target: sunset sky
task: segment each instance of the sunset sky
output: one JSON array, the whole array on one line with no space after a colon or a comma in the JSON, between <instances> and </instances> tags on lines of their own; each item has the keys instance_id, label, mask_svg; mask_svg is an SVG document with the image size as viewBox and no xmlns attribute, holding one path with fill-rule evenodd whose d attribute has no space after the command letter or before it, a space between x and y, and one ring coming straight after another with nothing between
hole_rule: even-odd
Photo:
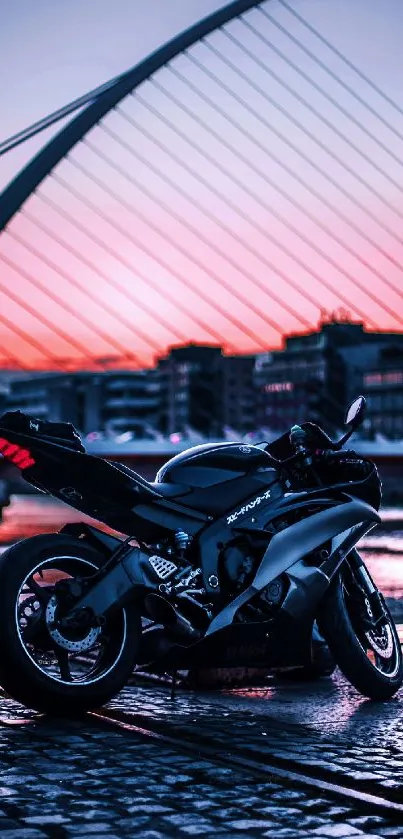
<instances>
[{"instance_id":1,"label":"sunset sky","mask_svg":"<svg viewBox=\"0 0 403 839\"><path fill-rule=\"evenodd\" d=\"M271 0L189 50L130 96L80 143L31 197L0 238L0 361L30 366L89 365L92 357L120 357L125 365L145 365L170 344L191 340L223 343L228 351L256 351L279 346L283 332L306 330L317 323L321 308L332 310L342 307L372 328L403 329L403 111L402 2L396 0L289 0ZM1 135L3 139L136 63L162 42L220 5L216 0L149 0L145 2L78 0L61 4L50 0L2 0L0 24L0 71L9 82L2 92ZM0 159L0 189L5 186L54 130ZM386 95L382 96L303 24L303 19L329 41Z\"/></svg>"}]
</instances>

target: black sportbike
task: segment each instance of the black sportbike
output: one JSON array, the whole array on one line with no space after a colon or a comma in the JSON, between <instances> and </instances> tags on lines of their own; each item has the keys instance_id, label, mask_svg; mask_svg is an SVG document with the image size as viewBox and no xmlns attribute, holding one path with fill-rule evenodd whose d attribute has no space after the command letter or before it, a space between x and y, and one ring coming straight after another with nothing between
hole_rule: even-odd
<instances>
[{"instance_id":1,"label":"black sportbike","mask_svg":"<svg viewBox=\"0 0 403 839\"><path fill-rule=\"evenodd\" d=\"M347 411L345 437L335 443L315 423L304 423L271 444L209 443L191 448L169 460L151 484L125 466L88 455L72 425L43 422L16 411L0 417L0 452L20 469L25 479L38 489L64 501L107 526L104 530L86 523L65 525L59 533L25 539L4 552L0 560L0 683L8 694L27 706L54 714L75 714L104 704L124 686L136 666L152 665L154 671L169 672L185 669L250 666L265 668L309 667L312 660L312 630L316 622L334 658L349 681L363 694L379 701L392 697L403 683L402 650L391 614L355 548L358 541L380 521L381 484L375 465L342 447L362 420L366 401L360 396Z\"/></svg>"}]
</instances>

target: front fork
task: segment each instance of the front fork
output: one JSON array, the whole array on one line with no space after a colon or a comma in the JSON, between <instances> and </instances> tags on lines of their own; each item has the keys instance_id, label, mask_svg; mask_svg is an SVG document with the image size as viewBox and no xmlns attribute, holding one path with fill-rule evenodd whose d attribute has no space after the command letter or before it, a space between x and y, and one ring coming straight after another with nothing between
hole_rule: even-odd
<instances>
[{"instance_id":1,"label":"front fork","mask_svg":"<svg viewBox=\"0 0 403 839\"><path fill-rule=\"evenodd\" d=\"M365 631L369 631L378 629L384 624L387 619L387 614L385 610L385 601L383 596L378 590L357 550L355 548L348 556L347 560L358 589L359 593L356 599L361 621Z\"/></svg>"}]
</instances>

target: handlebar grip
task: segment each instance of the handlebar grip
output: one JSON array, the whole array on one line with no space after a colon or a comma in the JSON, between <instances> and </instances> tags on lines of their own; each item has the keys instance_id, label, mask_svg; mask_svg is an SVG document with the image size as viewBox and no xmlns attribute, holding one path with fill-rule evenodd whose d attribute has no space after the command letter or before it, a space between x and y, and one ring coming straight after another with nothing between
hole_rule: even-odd
<instances>
[{"instance_id":1,"label":"handlebar grip","mask_svg":"<svg viewBox=\"0 0 403 839\"><path fill-rule=\"evenodd\" d=\"M306 441L307 435L303 428L298 425L294 425L290 431L289 437L290 443L294 446L299 446L304 445L305 441Z\"/></svg>"}]
</instances>

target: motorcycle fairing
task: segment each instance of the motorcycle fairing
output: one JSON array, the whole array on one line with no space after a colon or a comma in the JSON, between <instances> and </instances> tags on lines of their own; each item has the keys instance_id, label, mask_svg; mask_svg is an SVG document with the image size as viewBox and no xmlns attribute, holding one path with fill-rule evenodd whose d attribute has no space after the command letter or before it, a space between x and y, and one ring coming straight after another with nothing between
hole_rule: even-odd
<instances>
[{"instance_id":1,"label":"motorcycle fairing","mask_svg":"<svg viewBox=\"0 0 403 839\"><path fill-rule=\"evenodd\" d=\"M227 517L208 523L201 529L200 521L196 523L195 530L201 530L199 537L200 562L206 591L214 601L220 597L218 560L220 545L230 542L238 533L247 531L266 538L269 543L271 535L265 528L272 519L290 509L299 509L300 505L324 504L324 511L309 516L302 521L273 536L251 586L217 616L209 627L208 634L232 622L236 611L259 591L299 559L331 538L336 537L350 525L357 525L361 520L369 521L365 527L366 531L379 518L374 510L364 503L342 494L336 498L325 495L325 490L297 494L291 499L279 499L274 503L268 500L243 518L235 528L226 525ZM136 507L137 514L142 518L147 515L159 523L162 513L167 524L184 526L183 509L170 513L171 502L162 502ZM130 578L135 585L144 586L144 577L142 572L137 581L135 567L130 563ZM78 603L78 607L91 605L97 615L100 608L100 601L95 598L90 603L87 596L85 603ZM329 582L327 577L323 590Z\"/></svg>"},{"instance_id":2,"label":"motorcycle fairing","mask_svg":"<svg viewBox=\"0 0 403 839\"><path fill-rule=\"evenodd\" d=\"M351 498L347 494L336 491L330 495L330 488L316 489L294 493L284 494L277 484L270 486L270 498L246 512L232 524L228 525L228 519L232 519L238 508L234 508L202 530L199 535L200 557L200 564L203 570L204 584L208 593L213 597L218 593L216 587L210 584L210 578L219 579L219 545L228 543L241 533L246 533L270 540L270 525L273 520L294 511L301 510L314 506L322 506L326 509L335 505L347 503ZM244 507L248 507L248 502L253 502L254 498L244 499Z\"/></svg>"},{"instance_id":3,"label":"motorcycle fairing","mask_svg":"<svg viewBox=\"0 0 403 839\"><path fill-rule=\"evenodd\" d=\"M244 499L251 499L254 495L259 496L269 489L273 499L283 494L283 490L279 481L278 474L275 470L269 470L262 472L251 470L248 474L242 475L238 478L218 483L210 487L190 488L187 495L178 499L184 507L202 512L215 518L223 515L234 508L240 507L248 502ZM155 486L168 487L172 485L162 483Z\"/></svg>"},{"instance_id":4,"label":"motorcycle fairing","mask_svg":"<svg viewBox=\"0 0 403 839\"><path fill-rule=\"evenodd\" d=\"M271 582L324 543L336 539L336 543L326 566L333 571L329 576L319 569L315 569L323 578L323 593L337 567L363 534L381 521L376 511L364 502L358 500L351 496L348 502L316 513L277 533L272 537L250 586L221 611L212 621L205 635L210 635L230 624L239 608L250 600Z\"/></svg>"},{"instance_id":5,"label":"motorcycle fairing","mask_svg":"<svg viewBox=\"0 0 403 839\"><path fill-rule=\"evenodd\" d=\"M277 667L302 666L312 661L311 646L313 620L307 621L296 628L294 620L285 612L278 615L277 621L266 621L258 623L233 623L190 645L185 646L172 642L168 650L166 635L149 648L147 660L142 659L142 664L152 664L153 671L161 673L184 669L201 669L247 667L261 668L266 671Z\"/></svg>"},{"instance_id":6,"label":"motorcycle fairing","mask_svg":"<svg viewBox=\"0 0 403 839\"><path fill-rule=\"evenodd\" d=\"M152 540L162 531L183 528L185 520L188 532L195 535L208 520L208 516L176 503L172 497L173 486L153 485L132 471L76 449L55 439L27 434L0 427L0 435L12 444L16 444L29 452L35 463L24 471L24 479L39 489L67 503L72 507L117 531L126 534L136 534L145 541ZM179 502L183 490L178 486Z\"/></svg>"},{"instance_id":7,"label":"motorcycle fairing","mask_svg":"<svg viewBox=\"0 0 403 839\"><path fill-rule=\"evenodd\" d=\"M275 534L269 543L252 582L245 591L222 609L211 622L204 637L206 639L226 629L231 637L230 626L237 627L233 622L237 611L277 577L286 572L289 574L290 586L283 604L275 620L276 636L281 625L294 626L295 633L311 630L317 606L337 568L362 535L380 521L378 514L369 505L350 496L345 502L318 512ZM96 616L100 616L106 608L120 609L129 597L143 596L145 590L158 590L158 583L152 581L147 556L138 549L131 548L127 555L88 591L86 595L75 604L74 609L90 608ZM311 552L328 542L332 542L332 550L329 558L322 563L322 567L310 565L306 558ZM213 532L215 541L219 532L219 521L206 529ZM254 631L260 636L262 623L257 623ZM189 649L194 648L194 642L188 645ZM204 638L196 643L202 645Z\"/></svg>"},{"instance_id":8,"label":"motorcycle fairing","mask_svg":"<svg viewBox=\"0 0 403 839\"><path fill-rule=\"evenodd\" d=\"M165 638L159 655L157 642L154 653L153 668L162 671L185 668L239 667L244 666L272 669L277 667L304 666L312 661L312 630L318 606L331 580L345 557L354 547L359 538L380 521L378 514L366 504L351 497L348 504L324 510L278 534L282 539L269 545L251 585L245 591L214 618L204 637L186 647L174 642L167 651ZM289 588L279 611L273 619L256 623L233 622L236 612L280 573L287 573ZM328 541L332 543L331 555L319 566L312 565L306 557L308 552ZM289 530L293 532L288 539ZM314 528L310 536L312 523Z\"/></svg>"},{"instance_id":9,"label":"motorcycle fairing","mask_svg":"<svg viewBox=\"0 0 403 839\"><path fill-rule=\"evenodd\" d=\"M23 415L17 417L13 415L5 426L0 426L0 433L11 448L19 446L30 455L30 467L24 470L24 478L31 484L119 532L136 536L144 542L154 542L179 528L194 536L218 516L228 512L236 505L255 504L256 498L269 488L272 500L281 496L283 491L270 457L259 450L244 446L211 446L198 447L206 450L203 457L207 464L210 484L205 487L196 487L197 468L192 457L184 472L182 466L179 475L187 474L193 486L168 482L149 483L126 466L110 463L100 458L87 454L79 439L72 441L42 433L41 424ZM233 466L233 471L227 469L228 474L241 475L237 479L216 483L223 472L222 465Z\"/></svg>"},{"instance_id":10,"label":"motorcycle fairing","mask_svg":"<svg viewBox=\"0 0 403 839\"><path fill-rule=\"evenodd\" d=\"M207 513L192 507L187 497L189 490L186 486L160 483L151 484L126 467L119 464L113 464L71 446L58 438L46 437L36 433L26 433L0 427L0 433L12 444L18 444L31 453L35 463L23 473L28 482L117 531L127 534L134 534L144 541L155 541L165 532L183 528L193 537L214 518ZM273 468L265 472L252 472L240 478L239 487L234 480L230 491L226 484L198 491L204 493L207 508L208 499L218 497L222 510L228 510L232 503L247 503L268 486L272 486L271 493L274 499L283 493ZM229 495L228 504L226 500L227 490Z\"/></svg>"}]
</instances>

